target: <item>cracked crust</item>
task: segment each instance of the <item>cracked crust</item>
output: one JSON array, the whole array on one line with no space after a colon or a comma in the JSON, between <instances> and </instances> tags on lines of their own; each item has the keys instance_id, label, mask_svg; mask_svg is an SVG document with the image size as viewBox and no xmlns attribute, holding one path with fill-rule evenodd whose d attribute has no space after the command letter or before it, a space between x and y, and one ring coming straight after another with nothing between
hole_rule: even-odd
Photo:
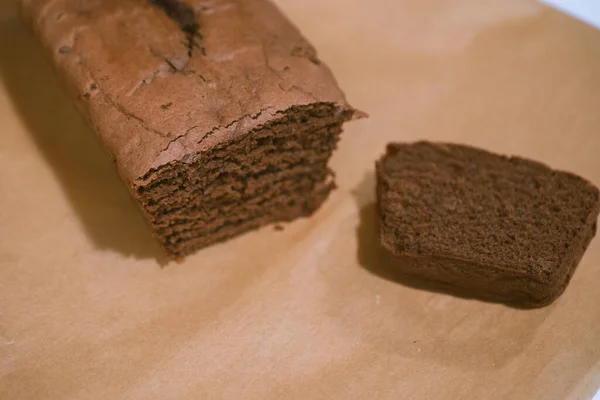
<instances>
[{"instance_id":1,"label":"cracked crust","mask_svg":"<svg viewBox=\"0 0 600 400\"><path fill-rule=\"evenodd\" d=\"M318 58L314 49L291 23L268 0L247 0L179 1L183 6L194 11L197 36L192 36L160 6L165 2L135 0L78 1L74 0L20 0L24 13L50 52L59 73L67 84L80 110L88 120L115 161L120 174L131 190L146 183L149 173L165 165L209 150L216 144L233 139L280 117L280 113L292 107L317 103L335 104L339 113L355 112L346 102L330 71ZM200 39L203 51L191 51L190 43Z\"/></svg>"}]
</instances>

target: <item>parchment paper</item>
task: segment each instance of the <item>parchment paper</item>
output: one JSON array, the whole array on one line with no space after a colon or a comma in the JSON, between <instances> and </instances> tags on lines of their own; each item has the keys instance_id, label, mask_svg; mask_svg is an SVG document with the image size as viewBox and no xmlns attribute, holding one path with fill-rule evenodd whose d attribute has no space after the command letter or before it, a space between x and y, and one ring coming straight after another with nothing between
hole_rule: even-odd
<instances>
[{"instance_id":1,"label":"parchment paper","mask_svg":"<svg viewBox=\"0 0 600 400\"><path fill-rule=\"evenodd\" d=\"M0 12L0 399L590 399L600 386L600 238L593 241L565 294L551 307L529 312L425 291L396 282L377 246L373 164L388 141L424 138L473 144L498 152L528 156L579 174L600 185L600 32L544 6L525 0L452 1L376 0L281 0L277 3L298 24L336 74L351 103L371 114L370 119L349 124L333 161L340 187L313 218L293 222L280 233L269 227L197 253L180 264L166 262L106 156L66 96L37 43L18 18L15 5L2 0Z\"/></svg>"}]
</instances>

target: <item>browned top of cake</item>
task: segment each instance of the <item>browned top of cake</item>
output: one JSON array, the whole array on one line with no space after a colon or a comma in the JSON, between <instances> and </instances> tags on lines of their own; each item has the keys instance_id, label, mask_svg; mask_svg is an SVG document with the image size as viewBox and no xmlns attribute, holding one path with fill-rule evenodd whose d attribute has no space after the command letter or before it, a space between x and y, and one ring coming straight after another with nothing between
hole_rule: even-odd
<instances>
[{"instance_id":1,"label":"browned top of cake","mask_svg":"<svg viewBox=\"0 0 600 400\"><path fill-rule=\"evenodd\" d=\"M267 0L216 0L209 2L197 0L114 0L92 1L64 0L20 0L25 14L39 33L82 110L115 160L122 176L128 182L135 182L152 169L210 147L235 135L277 117L277 112L293 106L319 102L335 103L344 111L349 108L329 69L318 59L314 49L291 23Z\"/></svg>"},{"instance_id":2,"label":"browned top of cake","mask_svg":"<svg viewBox=\"0 0 600 400\"><path fill-rule=\"evenodd\" d=\"M505 270L517 270L544 275L551 273L559 266L584 229L589 229L597 217L600 206L599 190L584 179L570 173L553 170L543 164L517 157L507 157L462 145L420 142L412 144L390 144L387 153L377 164L379 184L378 189L383 229L387 234L382 236L384 246L396 254L430 255L472 261L480 265L501 267Z\"/></svg>"}]
</instances>

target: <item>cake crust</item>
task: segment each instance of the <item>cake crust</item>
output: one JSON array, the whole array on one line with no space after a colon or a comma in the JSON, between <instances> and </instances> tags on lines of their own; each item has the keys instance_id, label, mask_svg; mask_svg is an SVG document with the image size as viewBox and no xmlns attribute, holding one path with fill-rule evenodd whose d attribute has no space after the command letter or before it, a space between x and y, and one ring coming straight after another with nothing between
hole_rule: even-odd
<instances>
[{"instance_id":1,"label":"cake crust","mask_svg":"<svg viewBox=\"0 0 600 400\"><path fill-rule=\"evenodd\" d=\"M317 57L316 50L269 0L216 0L209 3L199 0L177 1L193 11L199 29L189 56L189 34L154 1L126 0L83 1L71 0L20 0L23 12L43 42L82 113L88 120L115 161L122 177L134 186L151 170L172 161L209 149L217 143L247 132L252 128L277 118L280 112L293 106L324 102L336 104L342 111L351 110L329 69Z\"/></svg>"}]
</instances>

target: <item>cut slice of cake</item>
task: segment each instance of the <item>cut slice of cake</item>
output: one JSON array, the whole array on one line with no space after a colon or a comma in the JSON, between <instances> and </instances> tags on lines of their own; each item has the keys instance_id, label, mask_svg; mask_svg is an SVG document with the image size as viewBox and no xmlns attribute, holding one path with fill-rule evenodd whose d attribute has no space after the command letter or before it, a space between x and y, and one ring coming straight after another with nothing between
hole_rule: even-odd
<instances>
[{"instance_id":1,"label":"cut slice of cake","mask_svg":"<svg viewBox=\"0 0 600 400\"><path fill-rule=\"evenodd\" d=\"M464 145L418 142L409 144L389 144L386 154L376 163L378 206L380 216L381 242L383 247L396 256L397 266L404 273L436 283L458 294L527 307L543 306L552 302L564 291L580 259L596 231L596 222L600 207L599 190L587 181L573 174L554 170L540 163L517 157L506 157Z\"/></svg>"}]
</instances>

